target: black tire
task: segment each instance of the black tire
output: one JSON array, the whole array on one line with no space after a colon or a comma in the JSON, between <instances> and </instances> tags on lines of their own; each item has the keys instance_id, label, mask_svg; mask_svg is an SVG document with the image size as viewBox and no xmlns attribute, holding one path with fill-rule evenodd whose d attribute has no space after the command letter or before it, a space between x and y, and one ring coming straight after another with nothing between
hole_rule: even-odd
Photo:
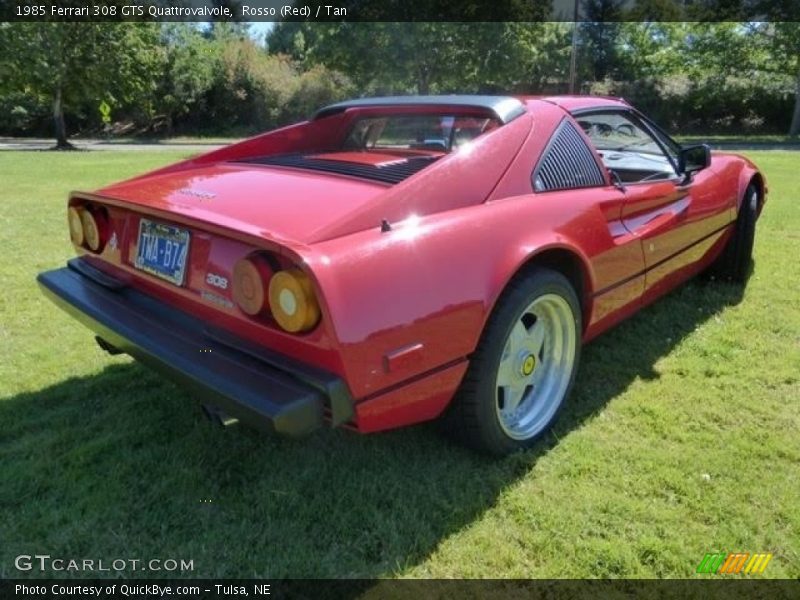
<instances>
[{"instance_id":1,"label":"black tire","mask_svg":"<svg viewBox=\"0 0 800 600\"><path fill-rule=\"evenodd\" d=\"M573 384L580 357L581 319L580 303L573 287L563 275L550 269L537 267L527 269L511 281L499 300L483 332L460 387L441 423L445 432L470 447L499 457L529 447L549 429L560 413ZM544 369L539 375L547 378L549 373L558 373L558 385L554 388L544 378L538 397L534 394L534 386L523 381L524 390L516 408L523 413L522 407L541 407L533 409L533 414L539 414L535 431L520 440L512 437L501 422L503 394L498 386L501 360L513 362L508 359L513 328L533 317L525 311L537 305L540 301L544 307L557 306L561 321L568 325L570 318L574 328L566 326L560 337L561 343L550 346L555 357L556 347L565 349L562 353L573 354L569 366L555 370L546 364L550 360L556 364L556 359L543 360L525 375L523 366L520 372L513 371L513 377L522 379L528 376L534 382L534 368ZM551 341L545 336L538 354L540 358L545 356L545 346L550 345L557 335L553 333ZM559 321L558 317L543 317L542 326L549 332L547 323ZM548 389L557 389L559 393L545 394ZM523 357L526 364L530 357ZM538 321L534 320L531 331Z\"/></svg>"},{"instance_id":2,"label":"black tire","mask_svg":"<svg viewBox=\"0 0 800 600\"><path fill-rule=\"evenodd\" d=\"M758 191L755 185L750 184L745 192L734 227L734 231L721 254L710 270L710 274L719 279L742 283L746 283L751 270L756 223L758 215Z\"/></svg>"}]
</instances>

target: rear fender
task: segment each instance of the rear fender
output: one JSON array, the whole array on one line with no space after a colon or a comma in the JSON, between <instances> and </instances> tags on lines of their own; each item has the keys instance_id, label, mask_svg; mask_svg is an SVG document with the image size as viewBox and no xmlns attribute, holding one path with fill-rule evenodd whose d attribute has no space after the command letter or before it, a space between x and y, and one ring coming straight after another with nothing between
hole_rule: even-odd
<instances>
[{"instance_id":1,"label":"rear fender","mask_svg":"<svg viewBox=\"0 0 800 600\"><path fill-rule=\"evenodd\" d=\"M384 233L377 228L314 245L303 257L321 292L349 383L356 398L368 397L386 388L465 359L474 351L491 310L512 277L530 261L554 251L569 252L580 262L584 298L594 286L586 257L572 239L545 221L540 229L534 230L519 215L524 203L532 198L521 197L498 203L490 203L424 217L406 219ZM503 243L498 243L498 231L503 233Z\"/></svg>"},{"instance_id":2,"label":"rear fender","mask_svg":"<svg viewBox=\"0 0 800 600\"><path fill-rule=\"evenodd\" d=\"M498 274L505 274L506 279L496 289L491 308L486 315L487 320L493 311L503 292L515 277L523 275L528 268L539 266L557 271L566 277L574 288L581 307L583 331L589 325L592 312L592 293L596 288L593 274L589 266L590 261L583 251L574 240L554 235L549 239L540 237L535 243L527 243L510 252L502 267L498 268Z\"/></svg>"}]
</instances>

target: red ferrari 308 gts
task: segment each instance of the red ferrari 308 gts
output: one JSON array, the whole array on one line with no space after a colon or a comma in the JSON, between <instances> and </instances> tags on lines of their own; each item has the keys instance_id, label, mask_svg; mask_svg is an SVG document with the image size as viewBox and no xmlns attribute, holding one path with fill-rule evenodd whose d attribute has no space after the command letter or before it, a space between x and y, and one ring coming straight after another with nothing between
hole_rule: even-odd
<instances>
[{"instance_id":1,"label":"red ferrari 308 gts","mask_svg":"<svg viewBox=\"0 0 800 600\"><path fill-rule=\"evenodd\" d=\"M72 192L68 202L68 228L78 255L63 268L40 274L37 281L51 299L93 331L104 350L125 353L167 372L197 391L212 417L238 420L288 434L306 434L326 424L373 432L444 416L447 428L472 446L500 455L528 446L554 422L575 378L581 345L703 270L744 283L750 270L755 225L766 198L767 184L755 165L741 156L713 153L704 145L683 147L623 100L594 97L523 98L457 95L368 98L338 103L321 109L310 119L93 192Z\"/></svg>"}]
</instances>

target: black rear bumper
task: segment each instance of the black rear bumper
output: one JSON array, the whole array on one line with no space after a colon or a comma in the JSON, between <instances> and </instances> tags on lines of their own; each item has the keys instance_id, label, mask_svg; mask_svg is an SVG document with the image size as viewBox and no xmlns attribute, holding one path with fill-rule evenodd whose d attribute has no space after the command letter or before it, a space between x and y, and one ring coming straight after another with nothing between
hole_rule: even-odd
<instances>
[{"instance_id":1,"label":"black rear bumper","mask_svg":"<svg viewBox=\"0 0 800 600\"><path fill-rule=\"evenodd\" d=\"M210 328L202 321L132 288L92 267L80 259L74 259L64 268L42 273L36 278L44 293L61 308L118 349L178 380L198 393L202 401L214 405L249 425L291 435L306 434L322 426L327 411L334 426L352 418L353 402L345 383L336 375L267 350L223 331Z\"/></svg>"}]
</instances>

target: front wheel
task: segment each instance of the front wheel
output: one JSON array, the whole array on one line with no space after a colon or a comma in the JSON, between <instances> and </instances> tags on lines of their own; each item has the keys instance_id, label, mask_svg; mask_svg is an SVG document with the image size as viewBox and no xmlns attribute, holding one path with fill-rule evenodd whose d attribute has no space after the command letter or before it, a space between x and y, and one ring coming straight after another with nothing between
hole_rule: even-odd
<instances>
[{"instance_id":1,"label":"front wheel","mask_svg":"<svg viewBox=\"0 0 800 600\"><path fill-rule=\"evenodd\" d=\"M581 317L580 305L573 287L563 275L550 269L536 268L529 270L511 282L499 301L485 329L458 393L454 399L446 421L448 429L469 445L496 455L503 455L529 446L550 427L558 415L573 383L580 356Z\"/></svg>"},{"instance_id":2,"label":"front wheel","mask_svg":"<svg viewBox=\"0 0 800 600\"><path fill-rule=\"evenodd\" d=\"M740 283L746 283L752 264L752 253L754 245L756 223L758 216L758 191L752 183L747 188L736 219L733 232L722 253L710 269L710 273L719 278Z\"/></svg>"}]
</instances>

